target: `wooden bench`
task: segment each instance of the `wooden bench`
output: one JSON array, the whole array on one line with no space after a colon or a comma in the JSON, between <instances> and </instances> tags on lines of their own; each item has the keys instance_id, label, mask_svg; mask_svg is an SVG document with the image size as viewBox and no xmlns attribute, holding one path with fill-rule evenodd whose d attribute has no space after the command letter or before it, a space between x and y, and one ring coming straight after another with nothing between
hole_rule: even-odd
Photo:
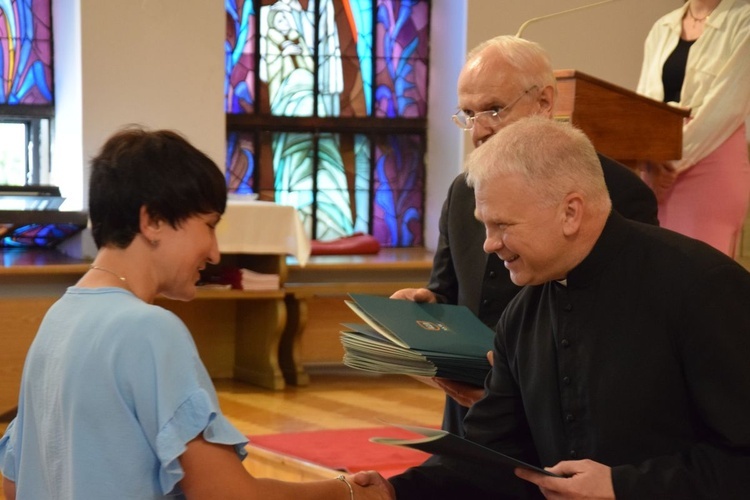
<instances>
[{"instance_id":1,"label":"wooden bench","mask_svg":"<svg viewBox=\"0 0 750 500\"><path fill-rule=\"evenodd\" d=\"M338 317L351 321L343 301L347 293L366 293L388 295L400 288L425 286L429 276L433 255L422 249L384 249L376 256L314 256L304 269L293 260L279 255L222 255L222 264L248 268L260 272L280 274L281 290L259 292L232 290L200 290L192 302L182 302L159 298L156 303L172 311L182 319L192 334L204 363L213 378L234 378L272 389L282 389L288 384L305 385L310 381L300 358L302 332L309 324L308 304L324 296L343 310L336 315L319 318L327 334L338 330ZM13 414L16 405L24 359L41 320L49 307L88 270L88 263L51 251L6 251L0 252L0 315L4 322L0 332L0 416ZM340 361L339 353L330 356Z\"/></svg>"},{"instance_id":2,"label":"wooden bench","mask_svg":"<svg viewBox=\"0 0 750 500\"><path fill-rule=\"evenodd\" d=\"M285 290L270 291L200 290L193 301L183 302L158 297L155 303L172 311L180 317L192 334L201 357L212 378L234 378L272 389L284 389L285 381L279 363L279 346L286 323ZM14 414L19 392L23 364L28 350L44 315L51 305L88 270L88 262L71 258L53 250L1 249L0 254L0 317L3 323L0 333L0 419L6 419ZM280 255L241 255L237 256L223 256L222 260L265 273L285 273L285 257Z\"/></svg>"},{"instance_id":3,"label":"wooden bench","mask_svg":"<svg viewBox=\"0 0 750 500\"><path fill-rule=\"evenodd\" d=\"M323 363L340 363L343 352L336 334L339 330L341 322L356 322L356 318L343 302L349 293L363 293L379 295L389 295L402 288L416 288L426 286L432 267L433 253L422 248L384 248L376 255L324 255L312 256L305 267L301 267L294 258L288 258L284 288L286 295L287 322L280 347L279 361L287 383L305 385L310 382L302 362Z\"/></svg>"}]
</instances>

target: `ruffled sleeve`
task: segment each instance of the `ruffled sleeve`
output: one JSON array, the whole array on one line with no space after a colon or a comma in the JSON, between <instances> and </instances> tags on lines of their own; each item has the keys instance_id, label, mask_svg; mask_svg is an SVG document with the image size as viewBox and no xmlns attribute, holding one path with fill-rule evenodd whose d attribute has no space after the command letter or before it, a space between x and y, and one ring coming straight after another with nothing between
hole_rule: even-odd
<instances>
[{"instance_id":1,"label":"ruffled sleeve","mask_svg":"<svg viewBox=\"0 0 750 500\"><path fill-rule=\"evenodd\" d=\"M163 492L171 492L184 475L183 470L178 459L185 451L187 443L202 433L205 440L212 443L234 446L236 453L240 459L244 459L247 454L244 448L248 441L246 437L233 427L221 413L215 402L205 390L200 389L195 392L175 411L174 415L160 431L156 437L156 453L160 462L159 475L160 484Z\"/></svg>"},{"instance_id":2,"label":"ruffled sleeve","mask_svg":"<svg viewBox=\"0 0 750 500\"><path fill-rule=\"evenodd\" d=\"M2 472L3 477L15 482L17 477L16 470L16 459L12 442L12 438L14 434L14 427L16 420L14 419L7 428L5 433L1 439L0 437L0 472Z\"/></svg>"},{"instance_id":3,"label":"ruffled sleeve","mask_svg":"<svg viewBox=\"0 0 750 500\"><path fill-rule=\"evenodd\" d=\"M158 480L161 493L165 495L175 493L177 485L184 476L184 471L178 459L185 452L187 443L202 434L208 442L233 446L241 460L246 454L244 447L248 439L230 424L221 411L215 390L187 328L171 313L155 307L129 326L127 334L121 337L114 368L118 382L118 391L133 413L142 434L154 454L155 476Z\"/></svg>"}]
</instances>

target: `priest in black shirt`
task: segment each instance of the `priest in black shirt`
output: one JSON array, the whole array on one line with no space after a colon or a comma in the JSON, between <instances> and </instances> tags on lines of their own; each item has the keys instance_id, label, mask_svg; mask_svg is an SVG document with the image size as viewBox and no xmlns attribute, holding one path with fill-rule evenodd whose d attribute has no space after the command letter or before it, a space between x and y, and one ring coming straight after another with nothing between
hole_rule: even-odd
<instances>
[{"instance_id":1,"label":"priest in black shirt","mask_svg":"<svg viewBox=\"0 0 750 500\"><path fill-rule=\"evenodd\" d=\"M391 479L399 499L488 498L553 498L650 499L747 498L750 453L750 273L711 246L661 228L628 220L613 211L595 151L584 134L567 124L533 116L508 125L471 154L466 166L467 180L476 193L476 216L486 228L485 251L499 256L515 284L525 286L506 308L497 326L493 368L487 383L487 394L471 408L465 421L466 438L566 477L555 478L524 470L486 470L480 465L440 456Z\"/></svg>"}]
</instances>

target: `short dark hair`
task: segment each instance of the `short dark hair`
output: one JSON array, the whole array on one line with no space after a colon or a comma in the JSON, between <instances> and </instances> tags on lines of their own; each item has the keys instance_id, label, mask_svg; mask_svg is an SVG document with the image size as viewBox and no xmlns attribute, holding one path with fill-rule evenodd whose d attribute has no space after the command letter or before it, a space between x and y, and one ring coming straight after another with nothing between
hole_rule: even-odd
<instances>
[{"instance_id":1,"label":"short dark hair","mask_svg":"<svg viewBox=\"0 0 750 500\"><path fill-rule=\"evenodd\" d=\"M178 133L168 130L147 131L140 127L128 127L116 133L107 140L96 157L92 158L89 188L89 215L91 220L93 237L98 249L109 244L125 249L140 231L139 222L140 209L143 205L152 217L163 220L176 228L181 222L195 214L216 212L222 214L226 208L227 192L224 177L219 168L210 158L193 146Z\"/></svg>"}]
</instances>

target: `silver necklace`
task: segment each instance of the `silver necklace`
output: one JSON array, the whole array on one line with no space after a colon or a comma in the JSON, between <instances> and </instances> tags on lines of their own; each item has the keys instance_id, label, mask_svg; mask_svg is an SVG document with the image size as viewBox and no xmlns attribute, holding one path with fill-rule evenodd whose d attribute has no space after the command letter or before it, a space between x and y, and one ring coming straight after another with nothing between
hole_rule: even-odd
<instances>
[{"instance_id":1,"label":"silver necklace","mask_svg":"<svg viewBox=\"0 0 750 500\"><path fill-rule=\"evenodd\" d=\"M120 275L113 271L93 264L92 264L88 267L92 270L96 270L105 272L110 274L114 276L121 281L121 282L126 283L127 281L125 277Z\"/></svg>"}]
</instances>

